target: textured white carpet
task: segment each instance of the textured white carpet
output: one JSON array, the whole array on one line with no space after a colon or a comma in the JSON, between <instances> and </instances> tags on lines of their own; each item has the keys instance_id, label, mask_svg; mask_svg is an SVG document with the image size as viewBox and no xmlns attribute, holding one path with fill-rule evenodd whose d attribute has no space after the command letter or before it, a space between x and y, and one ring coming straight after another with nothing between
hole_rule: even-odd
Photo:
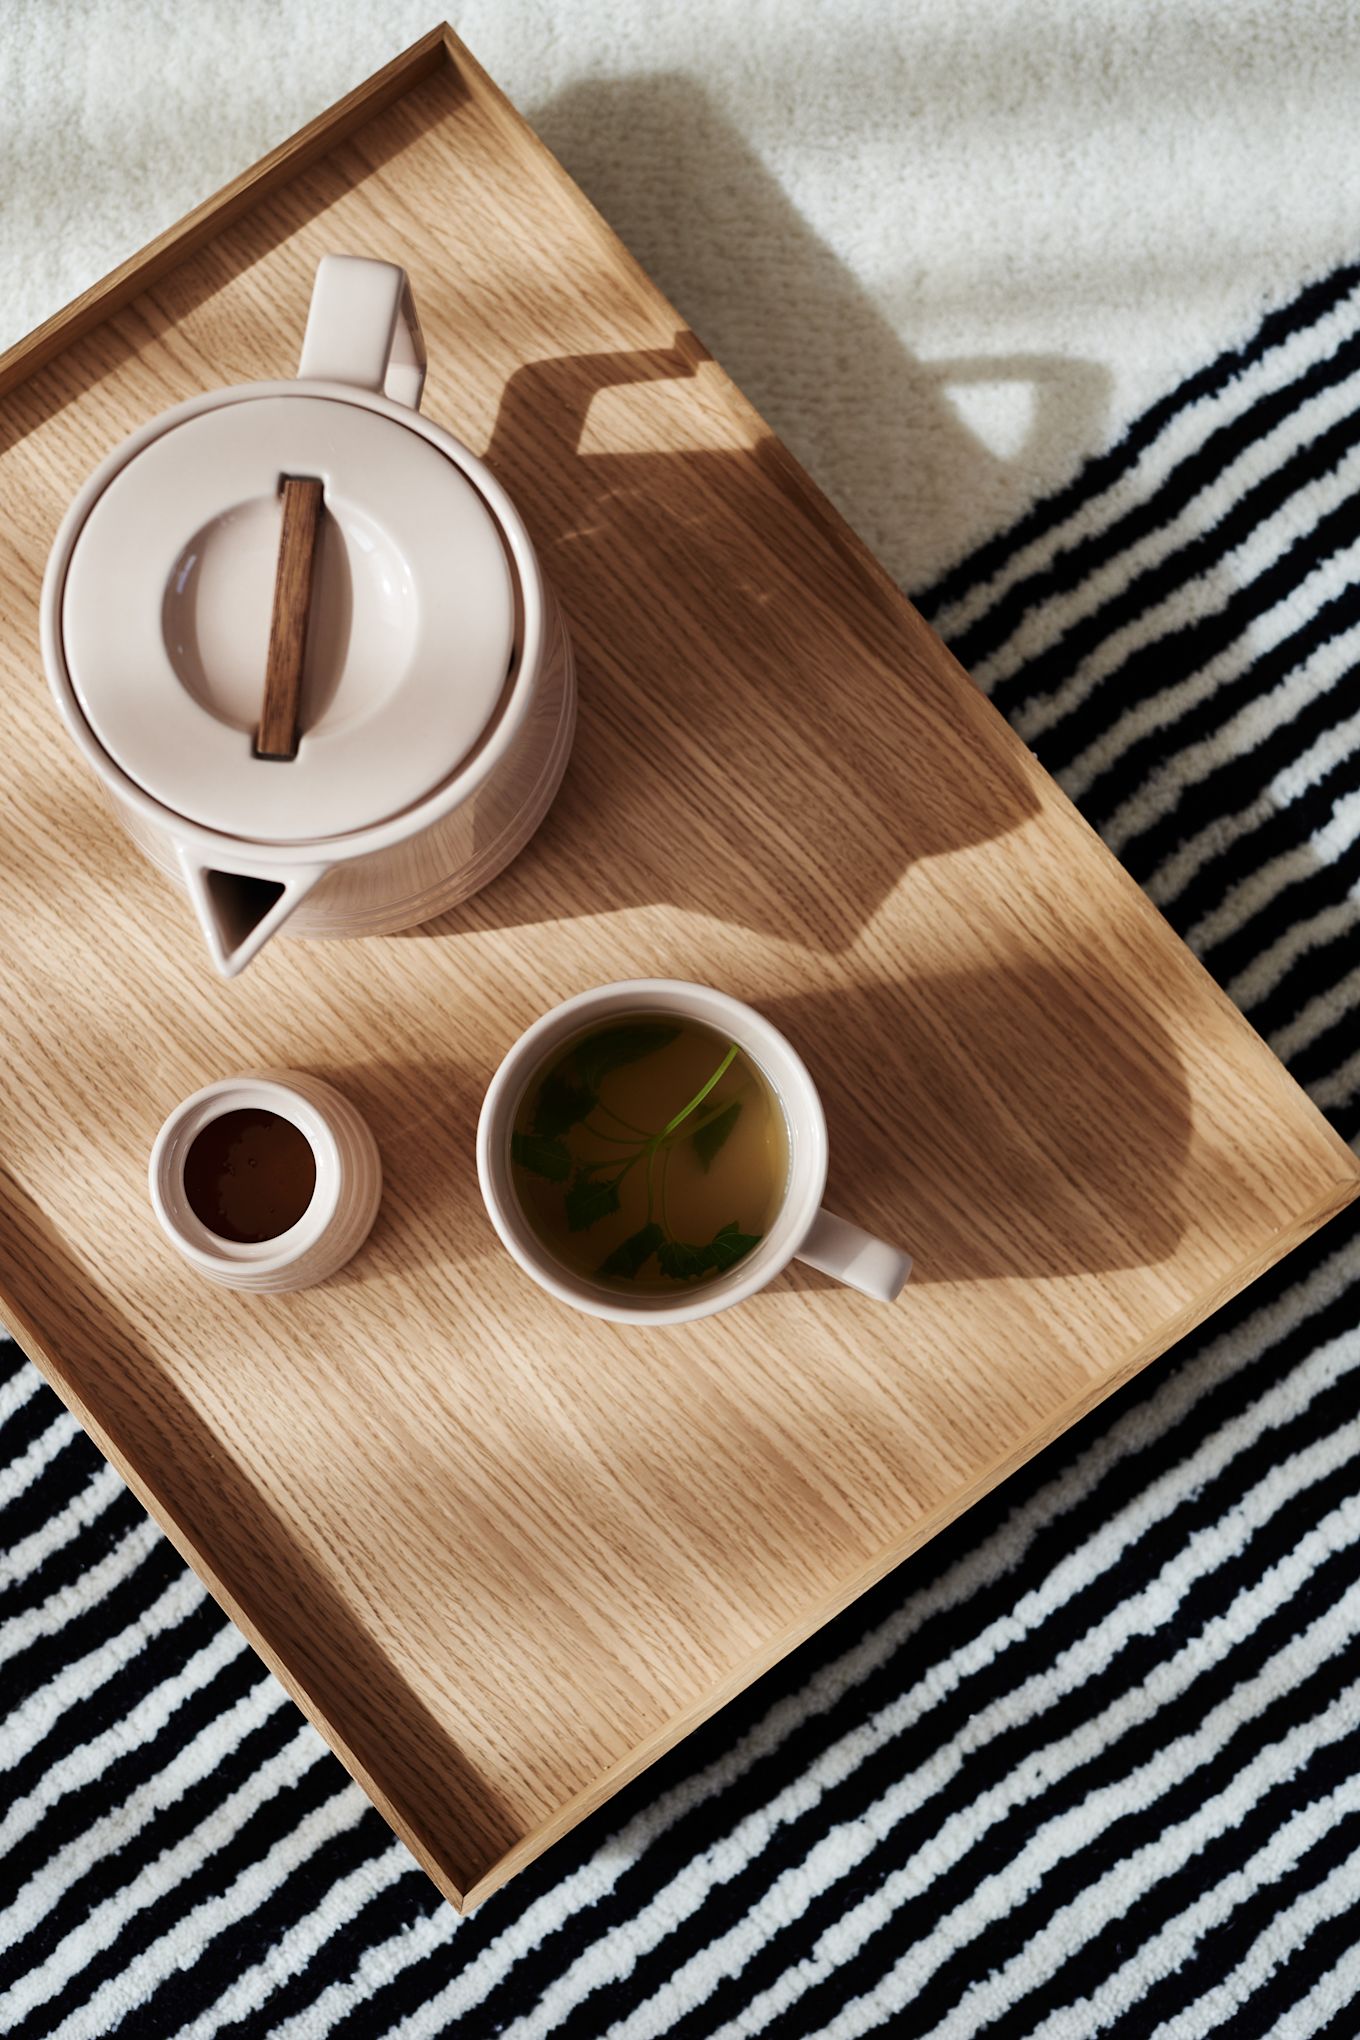
<instances>
[{"instance_id":1,"label":"textured white carpet","mask_svg":"<svg viewBox=\"0 0 1360 2040\"><path fill-rule=\"evenodd\" d=\"M1354 108L1360 101L1360 10L1341 0L912 0L482 0L450 9L454 26L542 133L734 375L902 580L918 586L1113 439L1133 414L1310 276L1349 256L1360 211ZM435 0L0 0L1 341L12 340L433 24Z\"/></svg>"}]
</instances>

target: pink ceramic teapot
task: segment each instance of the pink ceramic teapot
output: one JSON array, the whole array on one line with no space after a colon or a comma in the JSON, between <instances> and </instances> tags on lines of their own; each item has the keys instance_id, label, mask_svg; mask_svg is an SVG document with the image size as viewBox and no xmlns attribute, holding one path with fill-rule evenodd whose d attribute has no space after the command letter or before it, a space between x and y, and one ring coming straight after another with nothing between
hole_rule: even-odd
<instances>
[{"instance_id":1,"label":"pink ceramic teapot","mask_svg":"<svg viewBox=\"0 0 1360 2040\"><path fill-rule=\"evenodd\" d=\"M216 968L235 975L275 932L334 936L395 931L435 916L487 883L523 846L548 809L570 754L576 700L569 640L522 521L498 481L459 441L418 414L426 359L405 272L387 262L328 255L317 270L297 380L242 385L198 396L150 421L108 456L79 492L57 533L41 596L42 649L49 682L68 727L140 848L190 895ZM280 624L285 481L306 478L319 509L294 651L293 749L261 750L263 691L288 643Z\"/></svg>"}]
</instances>

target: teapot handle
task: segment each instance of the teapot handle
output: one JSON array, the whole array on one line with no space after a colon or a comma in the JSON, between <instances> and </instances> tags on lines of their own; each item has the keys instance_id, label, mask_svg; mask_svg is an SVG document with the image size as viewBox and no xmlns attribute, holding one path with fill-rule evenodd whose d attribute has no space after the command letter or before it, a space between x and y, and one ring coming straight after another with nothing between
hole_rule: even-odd
<instances>
[{"instance_id":1,"label":"teapot handle","mask_svg":"<svg viewBox=\"0 0 1360 2040\"><path fill-rule=\"evenodd\" d=\"M419 410L426 368L426 353L406 271L391 263L369 258L328 254L318 263L298 370L299 378L346 383L385 394L394 401Z\"/></svg>"}]
</instances>

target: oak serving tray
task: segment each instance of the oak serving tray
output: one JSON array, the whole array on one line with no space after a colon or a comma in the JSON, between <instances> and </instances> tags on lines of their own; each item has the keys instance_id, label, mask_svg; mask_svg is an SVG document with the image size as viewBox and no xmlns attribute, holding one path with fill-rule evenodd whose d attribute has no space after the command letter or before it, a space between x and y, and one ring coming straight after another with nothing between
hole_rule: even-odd
<instances>
[{"instance_id":1,"label":"oak serving tray","mask_svg":"<svg viewBox=\"0 0 1360 2040\"><path fill-rule=\"evenodd\" d=\"M1357 1193L1357 1163L448 31L437 30L0 362L0 767L3 1310L16 1335L455 1905L467 1908ZM278 940L240 981L213 977L189 909L129 845L59 727L38 667L36 603L43 564L65 503L98 458L144 418L207 387L293 373L315 260L327 250L385 256L408 267L431 347L425 410L485 454L524 510L579 652L582 722L562 795L531 847L471 905L411 936L324 944ZM510 1040L547 1005L594 983L648 973L706 980L762 1007L806 1055L829 1109L832 1207L916 1252L914 1283L888 1308L797 1269L739 1309L673 1332L612 1327L555 1306L502 1253L477 1196L472 1143L481 1093ZM261 1299L206 1289L160 1241L144 1190L147 1150L167 1109L206 1080L249 1066L301 1068L335 1081L365 1112L381 1143L388 1192L371 1242L336 1282L300 1295Z\"/></svg>"}]
</instances>

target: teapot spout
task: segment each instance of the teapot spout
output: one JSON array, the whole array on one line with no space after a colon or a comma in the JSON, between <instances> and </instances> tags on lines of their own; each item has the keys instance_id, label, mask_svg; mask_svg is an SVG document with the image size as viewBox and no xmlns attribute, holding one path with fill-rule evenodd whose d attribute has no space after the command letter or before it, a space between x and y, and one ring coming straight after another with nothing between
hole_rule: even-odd
<instances>
[{"instance_id":1,"label":"teapot spout","mask_svg":"<svg viewBox=\"0 0 1360 2040\"><path fill-rule=\"evenodd\" d=\"M179 845L178 854L183 876L214 965L223 977L234 977L252 960L326 874L328 866L285 867L282 872L244 864L228 868L207 864L186 845Z\"/></svg>"}]
</instances>

